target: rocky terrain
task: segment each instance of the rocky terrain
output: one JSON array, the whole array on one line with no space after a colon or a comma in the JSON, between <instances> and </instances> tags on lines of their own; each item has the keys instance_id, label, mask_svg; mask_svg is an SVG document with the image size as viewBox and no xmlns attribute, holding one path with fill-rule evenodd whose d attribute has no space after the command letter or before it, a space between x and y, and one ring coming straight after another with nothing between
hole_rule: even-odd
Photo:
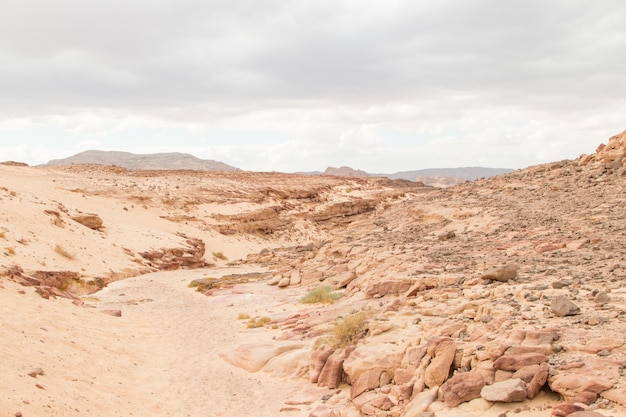
<instances>
[{"instance_id":1,"label":"rocky terrain","mask_svg":"<svg viewBox=\"0 0 626 417\"><path fill-rule=\"evenodd\" d=\"M103 329L88 329L121 364L103 372L113 378L89 397L52 401L36 383L51 392L66 379L56 355L43 362L13 354L28 343L9 337L2 348L3 359L0 411L12 415L78 415L77 407L92 407L93 415L116 415L95 407L105 390L126 390L144 380L146 389L137 393L138 401L114 400L116 414L150 410L151 415L194 415L214 401L216 415L241 415L249 405L248 414L324 417L337 416L451 416L455 415L626 416L626 245L626 131L600 146L595 153L442 189L408 181L373 178L250 173L140 172L104 166L40 167L2 166L1 202L3 251L1 299L6 300L3 327L39 338L40 321L16 326L8 315L36 304L39 314L67 308L85 324L98 317L112 317L108 328L122 351L109 351ZM80 340L71 317L48 347L58 345L75 365L81 356L102 354L100 350L74 352L62 335ZM124 326L136 326L149 336L140 343L126 335ZM228 398L222 398L210 382L217 374L225 381ZM174 386L178 396L151 397ZM213 311L206 320L193 320L206 309ZM235 385L243 387L234 406ZM151 328L154 316L161 330ZM171 357L161 346L172 347ZM42 414L41 403L51 407ZM216 345L214 334L223 335ZM152 346L153 354L141 350Z\"/></svg>"}]
</instances>

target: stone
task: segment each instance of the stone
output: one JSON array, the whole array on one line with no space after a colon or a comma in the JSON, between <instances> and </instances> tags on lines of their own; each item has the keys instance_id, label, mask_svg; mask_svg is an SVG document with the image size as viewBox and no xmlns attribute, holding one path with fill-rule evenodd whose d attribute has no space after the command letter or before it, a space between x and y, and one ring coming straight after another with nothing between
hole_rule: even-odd
<instances>
[{"instance_id":1,"label":"stone","mask_svg":"<svg viewBox=\"0 0 626 417\"><path fill-rule=\"evenodd\" d=\"M566 417L575 412L580 411L584 411L584 408L578 405L572 404L563 404L556 406L552 411L551 415L555 417Z\"/></svg>"},{"instance_id":2,"label":"stone","mask_svg":"<svg viewBox=\"0 0 626 417\"><path fill-rule=\"evenodd\" d=\"M93 230L100 230L103 226L103 220L96 214L80 214L72 217L71 219Z\"/></svg>"},{"instance_id":3,"label":"stone","mask_svg":"<svg viewBox=\"0 0 626 417\"><path fill-rule=\"evenodd\" d=\"M528 365L537 365L542 363L547 362L548 358L546 355L539 353L526 353L524 354L510 355L506 355L502 356L495 361L493 365L495 369L498 369L508 371L517 371Z\"/></svg>"},{"instance_id":4,"label":"stone","mask_svg":"<svg viewBox=\"0 0 626 417\"><path fill-rule=\"evenodd\" d=\"M622 407L626 407L626 386L619 388L615 388L604 391L600 393L601 397L614 402L622 406Z\"/></svg>"},{"instance_id":5,"label":"stone","mask_svg":"<svg viewBox=\"0 0 626 417\"><path fill-rule=\"evenodd\" d=\"M495 281L504 282L508 281L517 277L518 271L517 267L513 265L506 265L504 266L491 268L481 275L481 279L486 280L490 280Z\"/></svg>"},{"instance_id":6,"label":"stone","mask_svg":"<svg viewBox=\"0 0 626 417\"><path fill-rule=\"evenodd\" d=\"M113 310L102 310L102 313L115 317L121 317L122 315L122 311L117 309Z\"/></svg>"},{"instance_id":7,"label":"stone","mask_svg":"<svg viewBox=\"0 0 626 417\"><path fill-rule=\"evenodd\" d=\"M316 349L312 352L309 367L309 381L312 383L317 383L320 374L329 356L333 353L333 349L327 344L322 344Z\"/></svg>"},{"instance_id":8,"label":"stone","mask_svg":"<svg viewBox=\"0 0 626 417\"><path fill-rule=\"evenodd\" d=\"M284 288L289 286L291 282L291 281L290 277L284 277L278 282L277 286L280 288Z\"/></svg>"},{"instance_id":9,"label":"stone","mask_svg":"<svg viewBox=\"0 0 626 417\"><path fill-rule=\"evenodd\" d=\"M560 374L550 377L548 381L551 390L559 394L568 402L580 402L586 404L591 404L596 400L599 393L613 388L614 384L602 378L573 373L569 374Z\"/></svg>"},{"instance_id":10,"label":"stone","mask_svg":"<svg viewBox=\"0 0 626 417\"><path fill-rule=\"evenodd\" d=\"M447 407L455 407L462 403L478 398L480 398L482 389L485 385L485 381L483 376L480 372L472 371L468 372L457 373L442 385L439 392L440 396Z\"/></svg>"},{"instance_id":11,"label":"stone","mask_svg":"<svg viewBox=\"0 0 626 417\"><path fill-rule=\"evenodd\" d=\"M604 414L600 413L590 410L585 410L583 411L577 411L570 414L569 413L569 417L606 417Z\"/></svg>"},{"instance_id":12,"label":"stone","mask_svg":"<svg viewBox=\"0 0 626 417\"><path fill-rule=\"evenodd\" d=\"M576 315L580 313L580 308L577 306L565 296L561 295L554 298L551 303L551 310L556 316L561 317Z\"/></svg>"},{"instance_id":13,"label":"stone","mask_svg":"<svg viewBox=\"0 0 626 417\"><path fill-rule=\"evenodd\" d=\"M527 386L527 398L532 399L542 390L546 383L549 375L549 367L547 363L543 363L538 366L538 368L530 381Z\"/></svg>"},{"instance_id":14,"label":"stone","mask_svg":"<svg viewBox=\"0 0 626 417\"><path fill-rule=\"evenodd\" d=\"M329 356L318 378L318 386L324 386L333 389L338 387L343 378L344 374L343 363L347 356L352 352L353 348L348 347L344 349L338 349Z\"/></svg>"},{"instance_id":15,"label":"stone","mask_svg":"<svg viewBox=\"0 0 626 417\"><path fill-rule=\"evenodd\" d=\"M483 387L481 391L481 397L488 401L495 402L502 402L506 403L515 402L520 402L525 400L527 396L527 391L526 384L521 379L511 379L499 382Z\"/></svg>"},{"instance_id":16,"label":"stone","mask_svg":"<svg viewBox=\"0 0 626 417\"><path fill-rule=\"evenodd\" d=\"M432 358L424 373L424 381L426 386L430 388L441 386L448 378L450 370L455 358L456 352L456 344L451 338L447 337L437 338L430 344L427 352Z\"/></svg>"}]
</instances>

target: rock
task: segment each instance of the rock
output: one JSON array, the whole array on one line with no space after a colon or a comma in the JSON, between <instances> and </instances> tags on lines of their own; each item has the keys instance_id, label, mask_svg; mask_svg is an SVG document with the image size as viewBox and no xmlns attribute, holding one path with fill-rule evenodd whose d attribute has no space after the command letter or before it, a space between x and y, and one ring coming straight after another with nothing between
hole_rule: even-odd
<instances>
[{"instance_id":1,"label":"rock","mask_svg":"<svg viewBox=\"0 0 626 417\"><path fill-rule=\"evenodd\" d=\"M347 347L349 348L335 350L328 358L318 378L318 386L324 386L333 389L338 387L344 375L343 363L346 358L352 351L354 347Z\"/></svg>"},{"instance_id":2,"label":"rock","mask_svg":"<svg viewBox=\"0 0 626 417\"><path fill-rule=\"evenodd\" d=\"M322 344L311 354L311 358L309 366L309 381L313 383L317 383L320 374L329 356L333 353L333 349L327 344Z\"/></svg>"},{"instance_id":3,"label":"rock","mask_svg":"<svg viewBox=\"0 0 626 417\"><path fill-rule=\"evenodd\" d=\"M499 358L495 361L493 365L495 369L510 371L517 371L528 365L537 365L547 361L548 357L540 353L524 353L526 354L509 355L505 355Z\"/></svg>"},{"instance_id":4,"label":"rock","mask_svg":"<svg viewBox=\"0 0 626 417\"><path fill-rule=\"evenodd\" d=\"M579 314L580 310L578 306L577 306L565 296L561 295L556 297L552 300L551 306L551 310L556 316L561 317L570 316Z\"/></svg>"},{"instance_id":5,"label":"rock","mask_svg":"<svg viewBox=\"0 0 626 417\"><path fill-rule=\"evenodd\" d=\"M372 390L381 386L380 382L382 373L388 374L387 371L381 371L377 369L366 371L360 374L359 378L352 384L350 392L350 398L354 398L360 395L364 392Z\"/></svg>"},{"instance_id":6,"label":"rock","mask_svg":"<svg viewBox=\"0 0 626 417\"><path fill-rule=\"evenodd\" d=\"M482 274L481 279L486 280L490 280L495 281L504 282L508 281L517 277L518 271L517 267L513 265L507 265L500 267L495 267L488 270Z\"/></svg>"},{"instance_id":7,"label":"rock","mask_svg":"<svg viewBox=\"0 0 626 417\"><path fill-rule=\"evenodd\" d=\"M498 382L484 387L481 391L481 397L488 401L495 402L502 402L506 403L515 402L520 402L525 400L527 396L527 391L526 384L521 379L509 379L509 380Z\"/></svg>"},{"instance_id":8,"label":"rock","mask_svg":"<svg viewBox=\"0 0 626 417\"><path fill-rule=\"evenodd\" d=\"M435 387L428 390L420 393L414 396L411 400L407 405L404 412L403 417L418 417L422 412L426 411L431 404L437 399L439 388Z\"/></svg>"},{"instance_id":9,"label":"rock","mask_svg":"<svg viewBox=\"0 0 626 417\"><path fill-rule=\"evenodd\" d=\"M81 214L72 217L72 221L73 220L91 229L96 230L100 230L103 226L103 220L96 214Z\"/></svg>"},{"instance_id":10,"label":"rock","mask_svg":"<svg viewBox=\"0 0 626 417\"><path fill-rule=\"evenodd\" d=\"M611 389L601 392L601 397L609 400L621 405L621 406L626 407L626 386L622 386L624 387Z\"/></svg>"},{"instance_id":11,"label":"rock","mask_svg":"<svg viewBox=\"0 0 626 417\"><path fill-rule=\"evenodd\" d=\"M569 417L606 417L604 414L589 410L586 410L582 411L577 411L570 414L569 413Z\"/></svg>"},{"instance_id":12,"label":"rock","mask_svg":"<svg viewBox=\"0 0 626 417\"><path fill-rule=\"evenodd\" d=\"M595 377L579 374L571 373L573 374L559 374L549 378L548 382L551 390L559 394L568 402L578 402L590 404L596 400L599 393L613 388L614 384L599 377Z\"/></svg>"},{"instance_id":13,"label":"rock","mask_svg":"<svg viewBox=\"0 0 626 417\"><path fill-rule=\"evenodd\" d=\"M532 399L540 392L545 385L547 381L549 374L549 367L547 363L542 363L536 371L533 377L527 386L527 398Z\"/></svg>"},{"instance_id":14,"label":"rock","mask_svg":"<svg viewBox=\"0 0 626 417\"><path fill-rule=\"evenodd\" d=\"M578 405L572 404L563 404L561 405L555 406L551 414L552 416L557 417L566 417L575 412L580 411L584 411L584 408Z\"/></svg>"},{"instance_id":15,"label":"rock","mask_svg":"<svg viewBox=\"0 0 626 417\"><path fill-rule=\"evenodd\" d=\"M290 285L291 281L290 277L284 277L278 282L277 286L280 288L288 287Z\"/></svg>"},{"instance_id":16,"label":"rock","mask_svg":"<svg viewBox=\"0 0 626 417\"><path fill-rule=\"evenodd\" d=\"M290 281L289 285L292 286L301 284L302 278L301 274L299 270L295 269L296 270L293 270L290 276Z\"/></svg>"},{"instance_id":17,"label":"rock","mask_svg":"<svg viewBox=\"0 0 626 417\"><path fill-rule=\"evenodd\" d=\"M102 313L116 317L121 317L122 315L122 311L120 310L102 310Z\"/></svg>"},{"instance_id":18,"label":"rock","mask_svg":"<svg viewBox=\"0 0 626 417\"><path fill-rule=\"evenodd\" d=\"M432 342L429 346L427 352L432 358L430 363L427 367L424 374L424 381L426 386L430 388L441 386L448 378L450 373L450 369L454 361L456 354L456 344L450 337L441 337Z\"/></svg>"},{"instance_id":19,"label":"rock","mask_svg":"<svg viewBox=\"0 0 626 417\"><path fill-rule=\"evenodd\" d=\"M485 385L485 380L481 373L476 371L467 372L457 373L441 386L439 393L447 407L455 407L464 402L472 400L476 398L480 398L482 389Z\"/></svg>"}]
</instances>

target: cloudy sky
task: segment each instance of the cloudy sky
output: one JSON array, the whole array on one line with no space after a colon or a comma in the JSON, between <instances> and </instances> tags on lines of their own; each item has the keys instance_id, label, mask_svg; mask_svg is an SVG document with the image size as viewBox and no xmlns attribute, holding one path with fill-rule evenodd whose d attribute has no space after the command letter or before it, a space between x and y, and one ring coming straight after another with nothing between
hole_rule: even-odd
<instances>
[{"instance_id":1,"label":"cloudy sky","mask_svg":"<svg viewBox=\"0 0 626 417\"><path fill-rule=\"evenodd\" d=\"M538 0L512 1L488 0L111 0L95 2L80 0L4 0L0 17L0 160L20 160L34 165L89 149L118 150L143 153L179 151L222 161L247 170L310 171L343 164L375 173L436 167L480 166L516 168L592 153L598 145L626 127L626 1Z\"/></svg>"}]
</instances>

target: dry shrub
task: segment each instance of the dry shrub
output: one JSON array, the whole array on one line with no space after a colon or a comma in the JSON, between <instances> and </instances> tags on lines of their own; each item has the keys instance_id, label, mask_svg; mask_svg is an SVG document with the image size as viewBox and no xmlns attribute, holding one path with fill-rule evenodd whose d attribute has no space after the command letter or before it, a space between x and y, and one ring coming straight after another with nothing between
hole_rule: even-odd
<instances>
[{"instance_id":1,"label":"dry shrub","mask_svg":"<svg viewBox=\"0 0 626 417\"><path fill-rule=\"evenodd\" d=\"M340 348L355 344L364 336L366 329L365 325L372 313L369 311L357 311L351 313L347 316L340 318L335 324L332 330L332 335L330 341L334 348Z\"/></svg>"},{"instance_id":2,"label":"dry shrub","mask_svg":"<svg viewBox=\"0 0 626 417\"><path fill-rule=\"evenodd\" d=\"M257 328L262 327L272 321L269 317L263 317L261 318L254 318L249 320L247 324L248 329L249 328Z\"/></svg>"},{"instance_id":3,"label":"dry shrub","mask_svg":"<svg viewBox=\"0 0 626 417\"><path fill-rule=\"evenodd\" d=\"M60 255L70 260L75 259L75 254L73 254L69 252L64 248L61 245L57 244L54 249L55 252Z\"/></svg>"},{"instance_id":4,"label":"dry shrub","mask_svg":"<svg viewBox=\"0 0 626 417\"><path fill-rule=\"evenodd\" d=\"M343 294L335 292L331 287L327 286L320 286L311 290L300 299L300 303L331 303L343 296Z\"/></svg>"}]
</instances>

